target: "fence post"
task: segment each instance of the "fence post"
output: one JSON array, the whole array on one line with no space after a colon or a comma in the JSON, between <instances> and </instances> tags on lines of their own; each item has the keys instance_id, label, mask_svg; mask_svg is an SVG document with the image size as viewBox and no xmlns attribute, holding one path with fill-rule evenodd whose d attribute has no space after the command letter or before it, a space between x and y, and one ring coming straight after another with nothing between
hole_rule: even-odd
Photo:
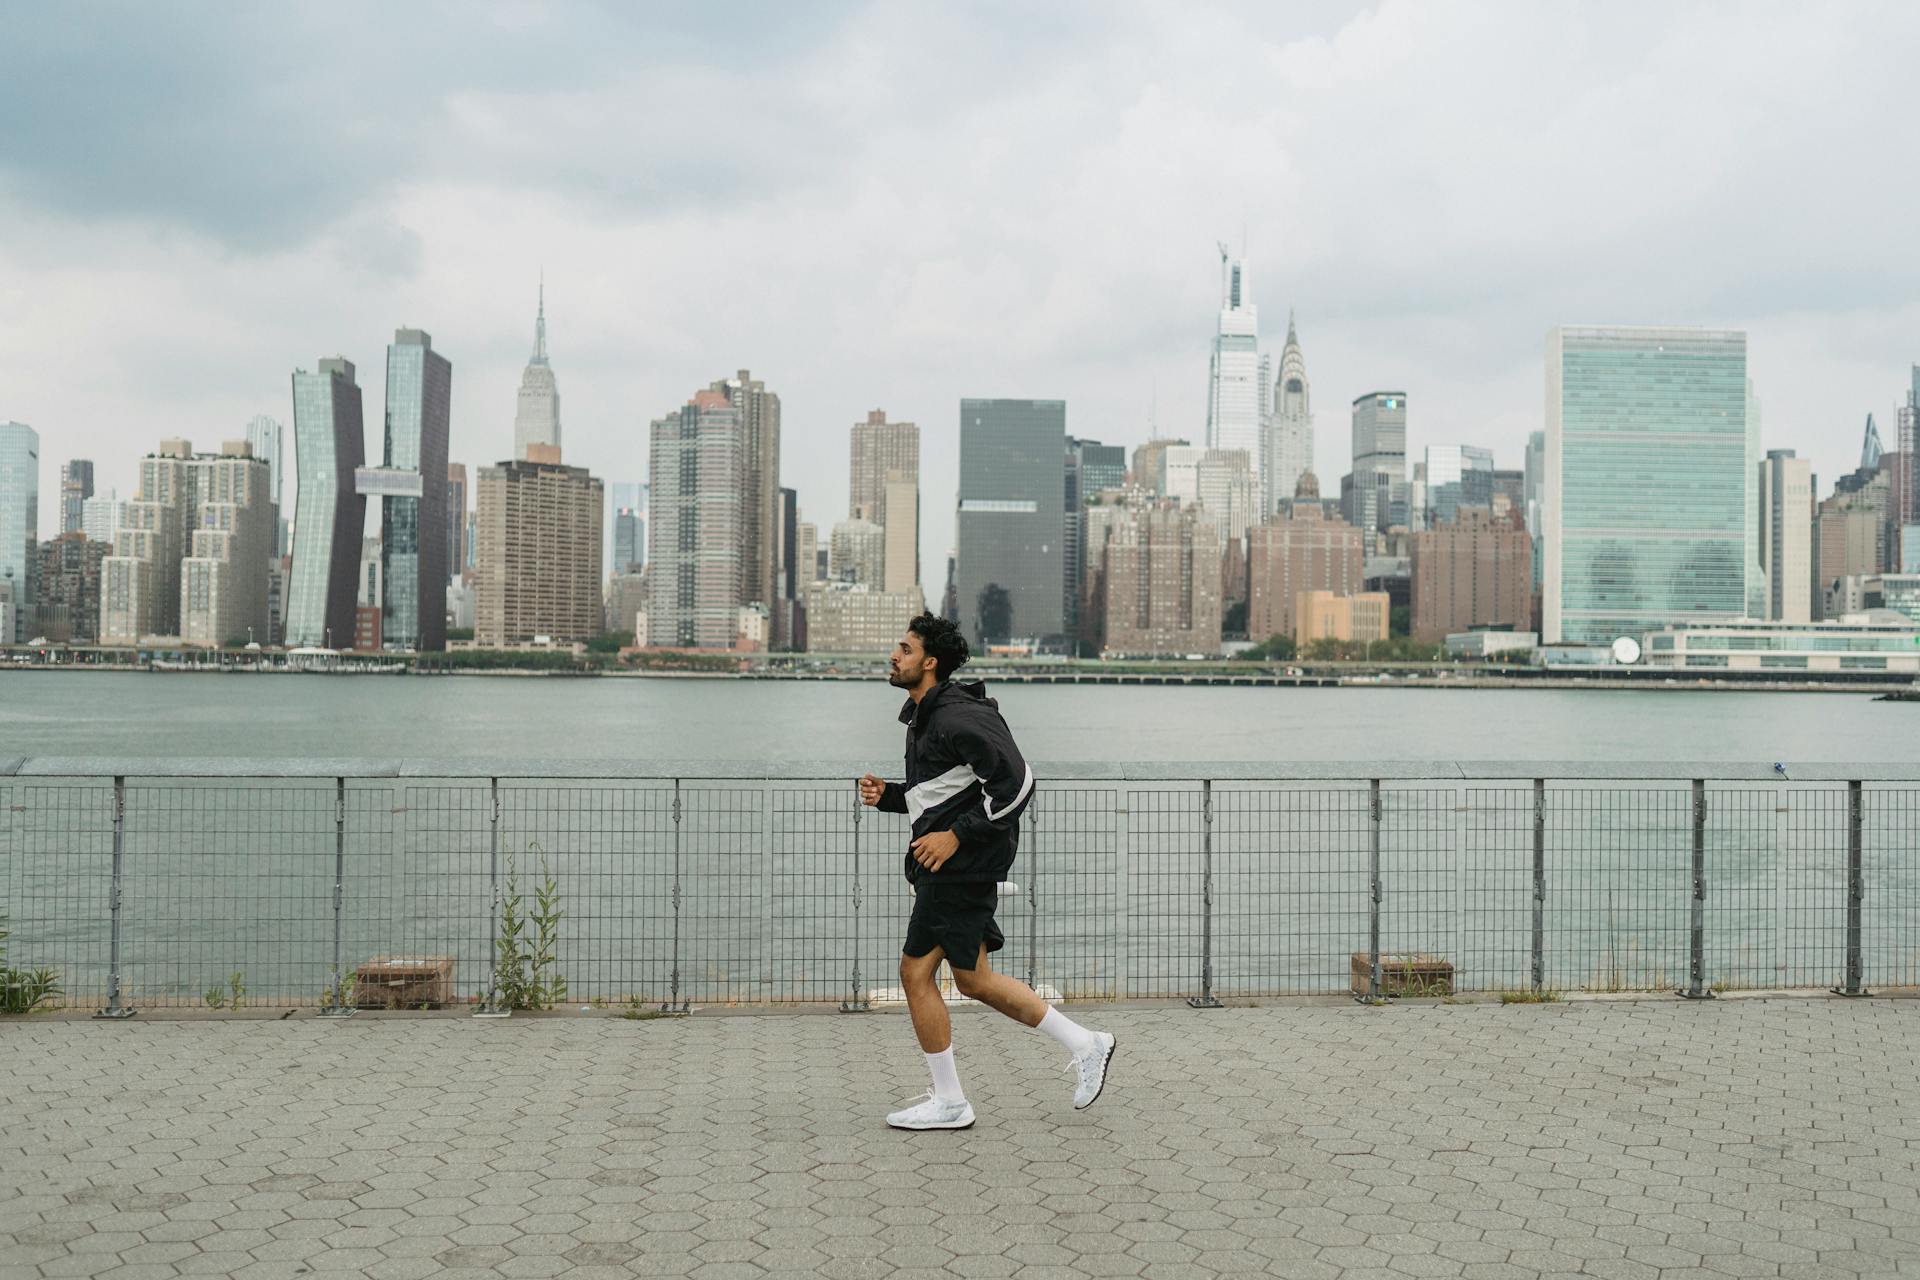
<instances>
[{"instance_id":1,"label":"fence post","mask_svg":"<svg viewBox=\"0 0 1920 1280\"><path fill-rule=\"evenodd\" d=\"M1693 890L1691 908L1688 987L1678 993L1685 999L1711 999L1712 995L1705 973L1705 910L1707 889L1706 872L1706 833L1707 811L1704 779L1694 779L1692 783L1692 872Z\"/></svg>"},{"instance_id":2,"label":"fence post","mask_svg":"<svg viewBox=\"0 0 1920 1280\"><path fill-rule=\"evenodd\" d=\"M690 1002L682 1000L680 992L680 949L682 890L682 832L683 808L680 778L674 779L674 797L672 802L673 846L674 859L671 898L673 913L673 931L669 998L661 1007L661 1012L678 1013L688 1012Z\"/></svg>"},{"instance_id":3,"label":"fence post","mask_svg":"<svg viewBox=\"0 0 1920 1280\"><path fill-rule=\"evenodd\" d=\"M486 960L488 978L487 993L475 1011L475 1017L503 1018L510 1016L511 1010L501 1008L498 986L498 939L497 934L501 903L501 888L499 875L500 819L500 803L497 777L489 777L489 824L490 838L488 944Z\"/></svg>"},{"instance_id":4,"label":"fence post","mask_svg":"<svg viewBox=\"0 0 1920 1280\"><path fill-rule=\"evenodd\" d=\"M332 952L331 981L327 1002L320 1011L320 1016L340 1018L353 1016L355 1005L345 1000L343 973L344 941L343 924L345 818L346 806L344 777L336 777L335 836L335 871L332 892L333 938Z\"/></svg>"},{"instance_id":5,"label":"fence post","mask_svg":"<svg viewBox=\"0 0 1920 1280\"><path fill-rule=\"evenodd\" d=\"M1030 989L1037 990L1037 888L1039 876L1038 845L1038 813L1041 798L1037 787L1029 800L1026 817L1029 823L1029 855L1027 861L1029 873L1026 895L1028 911L1028 949L1026 983Z\"/></svg>"},{"instance_id":6,"label":"fence post","mask_svg":"<svg viewBox=\"0 0 1920 1280\"><path fill-rule=\"evenodd\" d=\"M1870 995L1864 986L1863 962L1862 913L1865 888L1863 861L1864 798L1862 781L1855 780L1848 782L1848 888L1846 916L1845 986L1831 989L1837 994L1853 997Z\"/></svg>"},{"instance_id":7,"label":"fence post","mask_svg":"<svg viewBox=\"0 0 1920 1280\"><path fill-rule=\"evenodd\" d=\"M840 1003L839 1010L844 1013L860 1013L872 1011L860 967L861 921L863 906L863 888L860 875L861 831L864 805L859 792L859 784L856 779L854 786L852 823L852 872L851 899L853 923L852 930L852 964L850 977L849 998Z\"/></svg>"},{"instance_id":8,"label":"fence post","mask_svg":"<svg viewBox=\"0 0 1920 1280\"><path fill-rule=\"evenodd\" d=\"M123 1004L122 951L122 913L124 848L125 776L114 776L114 788L110 898L110 959L108 1005L92 1016L103 1019L122 1019L134 1016L136 1012Z\"/></svg>"},{"instance_id":9,"label":"fence post","mask_svg":"<svg viewBox=\"0 0 1920 1280\"><path fill-rule=\"evenodd\" d=\"M1355 997L1362 1003L1373 1004L1385 1003L1381 988L1380 911L1382 899L1381 850L1381 785L1379 779L1369 779L1368 831L1369 849L1369 938L1368 945L1369 967L1368 990L1364 995Z\"/></svg>"},{"instance_id":10,"label":"fence post","mask_svg":"<svg viewBox=\"0 0 1920 1280\"><path fill-rule=\"evenodd\" d=\"M1202 993L1197 997L1189 998L1187 1004L1198 1009L1215 1009L1223 1007L1213 993L1212 944L1213 892L1213 805L1211 780L1203 780L1203 807L1202 811L1203 829Z\"/></svg>"},{"instance_id":11,"label":"fence post","mask_svg":"<svg viewBox=\"0 0 1920 1280\"><path fill-rule=\"evenodd\" d=\"M1134 970L1131 907L1132 882L1130 865L1132 792L1122 782L1116 786L1115 824L1114 909L1114 952L1113 999L1126 999L1131 993Z\"/></svg>"},{"instance_id":12,"label":"fence post","mask_svg":"<svg viewBox=\"0 0 1920 1280\"><path fill-rule=\"evenodd\" d=\"M779 808L773 782L769 780L761 783L763 823L762 838L765 871L762 877L761 907L762 914L760 939L764 948L760 981L763 1002L772 1002L776 994L776 915L775 904L778 860L776 834Z\"/></svg>"},{"instance_id":13,"label":"fence post","mask_svg":"<svg viewBox=\"0 0 1920 1280\"><path fill-rule=\"evenodd\" d=\"M1538 993L1544 990L1544 963L1546 882L1545 863L1545 779L1535 779L1533 810L1533 877L1534 883L1531 952L1531 978L1533 991Z\"/></svg>"}]
</instances>

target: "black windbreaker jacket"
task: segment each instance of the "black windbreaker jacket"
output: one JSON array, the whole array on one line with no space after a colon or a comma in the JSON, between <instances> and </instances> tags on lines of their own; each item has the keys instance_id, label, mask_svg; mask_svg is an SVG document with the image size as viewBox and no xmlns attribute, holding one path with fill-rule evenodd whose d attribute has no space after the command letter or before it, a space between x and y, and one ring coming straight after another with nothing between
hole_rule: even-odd
<instances>
[{"instance_id":1,"label":"black windbreaker jacket","mask_svg":"<svg viewBox=\"0 0 1920 1280\"><path fill-rule=\"evenodd\" d=\"M904 872L910 883L930 876L949 882L998 882L1006 879L1017 852L1019 819L1031 797L1034 779L993 699L986 697L984 682L943 681L916 703L908 699L899 717L906 726L905 784L887 783L878 809L910 814L913 839L934 832L951 830L959 840L958 849L937 873L925 870L907 853Z\"/></svg>"}]
</instances>

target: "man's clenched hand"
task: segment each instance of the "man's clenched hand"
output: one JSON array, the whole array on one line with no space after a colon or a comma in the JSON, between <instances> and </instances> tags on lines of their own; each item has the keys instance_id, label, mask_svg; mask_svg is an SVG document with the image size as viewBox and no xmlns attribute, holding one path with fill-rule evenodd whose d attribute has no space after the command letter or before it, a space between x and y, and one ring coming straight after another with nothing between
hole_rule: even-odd
<instances>
[{"instance_id":1,"label":"man's clenched hand","mask_svg":"<svg viewBox=\"0 0 1920 1280\"><path fill-rule=\"evenodd\" d=\"M868 806L877 806L883 796L886 784L883 780L872 774L866 774L857 781L861 802Z\"/></svg>"}]
</instances>

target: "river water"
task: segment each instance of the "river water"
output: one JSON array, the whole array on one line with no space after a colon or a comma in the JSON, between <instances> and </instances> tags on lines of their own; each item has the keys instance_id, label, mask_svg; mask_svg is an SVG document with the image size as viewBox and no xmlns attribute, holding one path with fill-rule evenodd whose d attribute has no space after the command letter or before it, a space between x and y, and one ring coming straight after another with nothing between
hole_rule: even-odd
<instances>
[{"instance_id":1,"label":"river water","mask_svg":"<svg viewBox=\"0 0 1920 1280\"><path fill-rule=\"evenodd\" d=\"M323 676L0 671L0 755L312 757L457 757L622 758L653 764L678 760L874 760L878 769L899 757L899 694L885 684L721 679ZM1871 694L1600 690L1057 686L1008 684L991 687L1029 760L1067 762L1562 760L1588 762L1920 762L1920 704L1876 702Z\"/></svg>"},{"instance_id":2,"label":"river water","mask_svg":"<svg viewBox=\"0 0 1920 1280\"><path fill-rule=\"evenodd\" d=\"M236 765L282 757L625 759L650 778L600 783L502 782L498 815L486 779L330 781L128 781L124 825L123 980L131 1004L197 1003L238 974L248 1002L312 1003L333 971L392 954L452 956L462 998L486 989L509 856L525 912L543 859L560 892L557 963L577 1001L843 1000L887 987L909 901L899 873L905 830L895 817L855 812L844 782L672 782L682 761L868 762L877 773L898 773L900 694L881 683L664 679L432 678L0 672L0 756L233 757ZM1043 778L1000 916L1009 941L998 966L1072 997L1277 994L1345 989L1351 954L1368 946L1369 802L1364 783L1216 783L1210 816L1198 782L1046 784L1045 762L1321 762L1538 761L1906 764L1920 759L1920 707L1851 694L1667 691L1181 688L1002 685L1009 725ZM1545 984L1564 989L1656 989L1686 982L1692 903L1692 799L1681 780L1550 786L1542 816L1546 896L1539 907ZM1534 798L1528 784L1389 783L1380 822L1381 949L1445 957L1461 990L1528 986L1534 921ZM1843 978L1848 815L1845 787L1777 783L1710 787L1706 833L1708 982L1738 987L1825 986ZM12 916L12 963L57 967L75 1003L101 1000L108 966L114 792L104 780L0 779L0 908ZM1908 784L1869 784L1866 794L1864 948L1869 984L1920 982L1920 792Z\"/></svg>"}]
</instances>

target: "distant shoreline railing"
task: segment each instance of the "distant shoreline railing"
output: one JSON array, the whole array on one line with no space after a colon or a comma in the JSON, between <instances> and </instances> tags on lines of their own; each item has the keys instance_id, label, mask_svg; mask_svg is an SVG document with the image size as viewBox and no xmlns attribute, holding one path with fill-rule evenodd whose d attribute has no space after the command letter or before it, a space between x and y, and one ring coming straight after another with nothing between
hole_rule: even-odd
<instances>
[{"instance_id":1,"label":"distant shoreline railing","mask_svg":"<svg viewBox=\"0 0 1920 1280\"><path fill-rule=\"evenodd\" d=\"M868 764L718 762L657 770L624 762L334 759L275 761L0 758L0 910L11 926L7 966L58 972L65 1007L119 1016L146 1006L467 1005L492 1013L536 949L568 1003L682 1011L694 1004L817 1002L857 1011L889 999L910 897L902 872L905 819L859 806L852 781ZM1182 998L1200 1008L1231 998L1348 992L1365 999L1432 994L1827 988L1846 994L1920 985L1920 765L1775 767L1679 762L1628 766L1525 763L1044 765L998 918L1008 941L995 966L1063 999Z\"/></svg>"}]
</instances>

